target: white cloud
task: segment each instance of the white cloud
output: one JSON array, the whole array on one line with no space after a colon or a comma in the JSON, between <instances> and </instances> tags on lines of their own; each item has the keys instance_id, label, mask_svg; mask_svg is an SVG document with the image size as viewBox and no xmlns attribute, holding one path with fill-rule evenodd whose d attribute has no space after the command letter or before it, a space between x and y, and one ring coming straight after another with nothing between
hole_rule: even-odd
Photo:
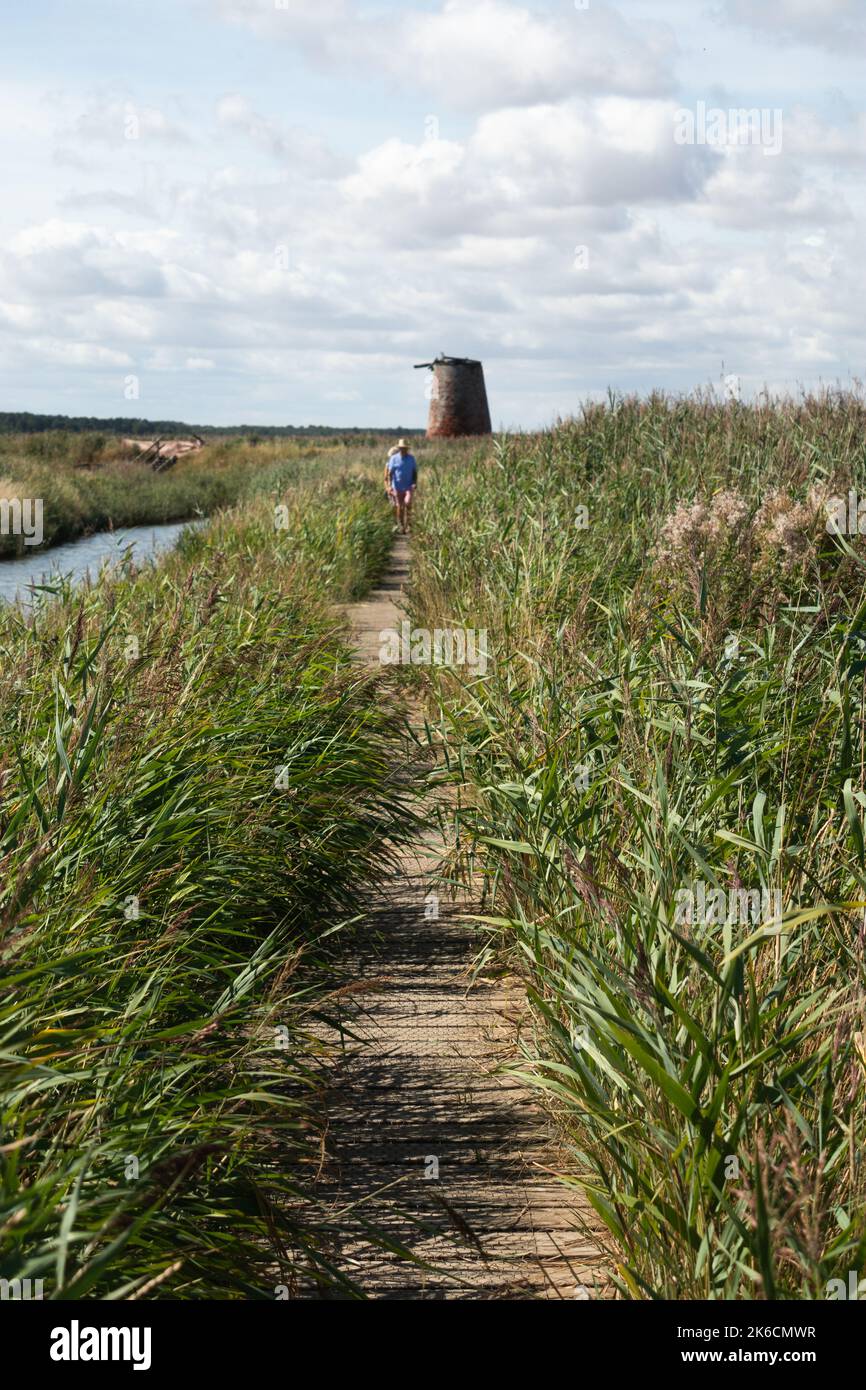
<instances>
[{"instance_id":1,"label":"white cloud","mask_svg":"<svg viewBox=\"0 0 866 1390\"><path fill-rule=\"evenodd\" d=\"M860 177L866 145L866 116L853 97L825 100L804 63L797 105L786 104L781 153L676 145L673 112L691 99L674 85L675 40L651 16L672 13L671 3L629 4L628 23L609 7L471 0L364 7L342 0L288 5L227 0L222 12L246 26L237 46L285 38L277 95L239 62L231 75L217 66L197 93L171 94L155 74L147 92L66 91L48 101L19 91L0 111L34 113L15 125L14 164L0 216L0 350L8 401L59 409L74 385L74 408L129 412L121 393L126 372L141 377L139 412L173 418L417 423L424 417L423 376L411 367L440 350L484 357L495 420L530 425L606 386L686 388L719 373L721 360L753 388L811 373L830 377L862 362L865 329L857 245L864 214ZM744 91L735 59L721 65L713 102L734 107L777 105L773 92ZM406 129L422 131L425 111L439 112L427 139L407 139ZM136 139L123 134L128 101L140 116ZM829 14L837 29L852 16L837 4ZM728 13L724 35L744 46ZM770 49L760 34L746 47L759 54ZM798 15L783 5L786 34Z\"/></svg>"},{"instance_id":2,"label":"white cloud","mask_svg":"<svg viewBox=\"0 0 866 1390\"><path fill-rule=\"evenodd\" d=\"M818 165L853 166L866 162L866 111L852 111L844 124L832 124L812 110L798 105L787 113L784 126L784 147L787 152Z\"/></svg>"},{"instance_id":3,"label":"white cloud","mask_svg":"<svg viewBox=\"0 0 866 1390\"><path fill-rule=\"evenodd\" d=\"M407 198L425 206L447 194L465 161L465 148L457 143L440 140L432 140L416 145L394 138L363 154L358 161L357 171L346 178L343 184L344 195L353 203L382 203L398 228L405 216Z\"/></svg>"},{"instance_id":4,"label":"white cloud","mask_svg":"<svg viewBox=\"0 0 866 1390\"><path fill-rule=\"evenodd\" d=\"M672 39L658 34L645 39L632 30L615 10L594 7L580 12L572 6L542 14L503 0L446 0L441 10L410 13L404 19L401 52L408 56L412 79L456 106L482 110L497 106L546 103L580 92L620 92L649 96L671 90Z\"/></svg>"},{"instance_id":5,"label":"white cloud","mask_svg":"<svg viewBox=\"0 0 866 1390\"><path fill-rule=\"evenodd\" d=\"M834 50L842 50L863 40L866 35L866 16L863 12L862 0L725 0L723 14L727 19L788 42L817 46Z\"/></svg>"},{"instance_id":6,"label":"white cloud","mask_svg":"<svg viewBox=\"0 0 866 1390\"><path fill-rule=\"evenodd\" d=\"M853 211L831 184L815 175L806 181L801 162L793 160L764 159L759 148L723 152L717 157L714 172L705 185L699 205L700 214L717 225L754 231L762 227L790 226L795 223L810 225L850 220Z\"/></svg>"},{"instance_id":7,"label":"white cloud","mask_svg":"<svg viewBox=\"0 0 866 1390\"><path fill-rule=\"evenodd\" d=\"M175 144L186 144L190 137L181 125L169 117L161 108L134 100L129 97L114 96L109 98L93 99L77 116L70 126L60 131L60 137L74 147L81 144L102 143L122 148L124 144L139 141Z\"/></svg>"},{"instance_id":8,"label":"white cloud","mask_svg":"<svg viewBox=\"0 0 866 1390\"><path fill-rule=\"evenodd\" d=\"M33 337L22 340L19 349L33 368L39 365L46 367L57 366L62 368L87 369L121 368L130 366L132 359L126 353L102 345L84 341L75 341L66 337L59 339ZM4 345L0 343L0 355ZM7 366L10 360L6 357Z\"/></svg>"},{"instance_id":9,"label":"white cloud","mask_svg":"<svg viewBox=\"0 0 866 1390\"><path fill-rule=\"evenodd\" d=\"M138 237L119 234L83 223L53 219L23 230L11 239L8 252L0 253L0 287L27 291L35 297L64 298L115 293L140 296L158 295L164 292L165 286L161 268L145 241Z\"/></svg>"},{"instance_id":10,"label":"white cloud","mask_svg":"<svg viewBox=\"0 0 866 1390\"><path fill-rule=\"evenodd\" d=\"M437 245L444 251L452 241L474 235L513 237L541 232L569 218L574 228L582 224L585 210L694 200L712 171L715 157L702 149L677 147L673 139L673 105L665 102L604 98L508 109L482 115L465 145L439 140L412 145L394 138L366 153L341 188L347 200L358 208L356 235L375 234L394 246Z\"/></svg>"},{"instance_id":11,"label":"white cloud","mask_svg":"<svg viewBox=\"0 0 866 1390\"><path fill-rule=\"evenodd\" d=\"M270 156L284 164L303 169L319 178L328 178L342 171L346 165L328 147L323 139L298 126L287 129L257 113L245 97L237 93L222 96L217 105L217 117L223 128L243 135Z\"/></svg>"},{"instance_id":12,"label":"white cloud","mask_svg":"<svg viewBox=\"0 0 866 1390\"><path fill-rule=\"evenodd\" d=\"M357 68L368 64L386 75L394 91L422 88L440 100L461 109L480 110L502 105L535 104L583 92L611 91L641 95L664 94L672 89L673 31L667 26L644 25L642 33L630 26L615 9L592 6L582 11L567 3L544 12L505 0L444 0L438 9L403 7L387 16L346 0L287 0L277 7L254 0L221 0L220 13L228 20L246 25L270 39L282 40L299 48L308 58L325 66Z\"/></svg>"}]
</instances>

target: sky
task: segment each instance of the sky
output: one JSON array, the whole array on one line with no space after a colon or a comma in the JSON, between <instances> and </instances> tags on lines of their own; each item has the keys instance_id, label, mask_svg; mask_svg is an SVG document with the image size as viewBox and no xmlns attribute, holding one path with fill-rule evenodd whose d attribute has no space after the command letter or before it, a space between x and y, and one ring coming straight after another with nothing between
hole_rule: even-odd
<instances>
[{"instance_id":1,"label":"sky","mask_svg":"<svg viewBox=\"0 0 866 1390\"><path fill-rule=\"evenodd\" d=\"M412 369L441 353L483 359L494 428L537 428L612 392L687 392L707 386L745 398L832 386L851 388L865 377L866 277L863 272L866 139L866 0L411 0L76 0L4 0L0 17L0 410L174 419L203 424L313 424L417 427L426 419L429 373Z\"/></svg>"}]
</instances>

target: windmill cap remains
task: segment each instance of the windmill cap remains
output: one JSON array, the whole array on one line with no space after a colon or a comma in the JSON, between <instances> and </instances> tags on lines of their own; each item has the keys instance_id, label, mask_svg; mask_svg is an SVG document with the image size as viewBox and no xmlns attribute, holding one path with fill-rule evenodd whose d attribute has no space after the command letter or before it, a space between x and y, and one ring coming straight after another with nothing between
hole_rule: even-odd
<instances>
[{"instance_id":1,"label":"windmill cap remains","mask_svg":"<svg viewBox=\"0 0 866 1390\"><path fill-rule=\"evenodd\" d=\"M471 359L464 357L456 357L442 354L436 358L433 362L415 364L415 369L427 368L431 369L438 365L460 365L470 367L481 367L481 362L477 359Z\"/></svg>"}]
</instances>

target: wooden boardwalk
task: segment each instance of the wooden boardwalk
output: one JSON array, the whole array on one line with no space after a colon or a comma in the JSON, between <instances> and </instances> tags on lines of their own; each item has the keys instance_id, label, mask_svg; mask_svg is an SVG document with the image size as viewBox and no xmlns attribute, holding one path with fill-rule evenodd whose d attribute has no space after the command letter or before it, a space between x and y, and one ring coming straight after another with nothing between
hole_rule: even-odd
<instances>
[{"instance_id":1,"label":"wooden boardwalk","mask_svg":"<svg viewBox=\"0 0 866 1390\"><path fill-rule=\"evenodd\" d=\"M337 1261L370 1299L580 1299L598 1296L604 1281L604 1261L590 1231L596 1219L583 1199L555 1179L562 1166L548 1121L529 1089L503 1069L517 1059L516 1035L526 1007L519 985L483 975L473 983L471 967L480 942L470 926L458 919L470 906L441 897L437 907L430 898L442 842L432 830L423 845L402 857L390 887L374 903L343 964L347 983L353 985L339 1023L351 1034L328 1068L328 1130L320 1186L346 1235ZM349 609L360 660L377 662L382 629L398 628L403 615L397 606L408 562L407 542L399 540L387 575L368 601Z\"/></svg>"}]
</instances>

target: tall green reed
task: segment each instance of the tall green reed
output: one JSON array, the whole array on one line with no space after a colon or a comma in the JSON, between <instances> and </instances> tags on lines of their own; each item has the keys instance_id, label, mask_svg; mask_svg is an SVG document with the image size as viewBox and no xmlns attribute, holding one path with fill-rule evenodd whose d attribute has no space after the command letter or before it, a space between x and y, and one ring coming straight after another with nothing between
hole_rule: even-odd
<instances>
[{"instance_id":1,"label":"tall green reed","mask_svg":"<svg viewBox=\"0 0 866 1390\"><path fill-rule=\"evenodd\" d=\"M375 681L348 661L330 605L363 589L390 544L390 519L374 486L361 482L283 495L280 530L271 498L255 499L191 535L155 569L126 566L25 616L13 608L0 613L2 758L0 931L0 1279L44 1279L46 1298L272 1298L315 1284L353 1289L331 1263L334 1231L311 1195L318 1159L320 1018L328 1015L328 957L335 927L357 915L360 891L386 870L396 826L411 827L413 815L393 708L383 709Z\"/></svg>"},{"instance_id":2,"label":"tall green reed","mask_svg":"<svg viewBox=\"0 0 866 1390\"><path fill-rule=\"evenodd\" d=\"M656 399L612 402L533 440L500 440L467 479L447 470L424 518L413 598L419 622L449 620L487 629L493 664L486 678L463 681L441 672L436 691L458 783L459 868L484 876L486 928L523 971L541 1032L526 1066L560 1113L585 1190L609 1229L619 1290L632 1297L724 1298L825 1297L831 1282L866 1264L863 1166L859 1151L864 1119L864 947L862 561L854 546L814 547L799 568L763 566L725 535L712 553L653 560L664 521L678 504L734 488L755 513L773 488L801 498L808 486L863 486L863 407L846 397L753 407ZM725 894L721 919L683 920L679 908L696 892ZM751 894L781 910L750 920ZM588 508L589 526L575 525L581 504Z\"/></svg>"}]
</instances>

